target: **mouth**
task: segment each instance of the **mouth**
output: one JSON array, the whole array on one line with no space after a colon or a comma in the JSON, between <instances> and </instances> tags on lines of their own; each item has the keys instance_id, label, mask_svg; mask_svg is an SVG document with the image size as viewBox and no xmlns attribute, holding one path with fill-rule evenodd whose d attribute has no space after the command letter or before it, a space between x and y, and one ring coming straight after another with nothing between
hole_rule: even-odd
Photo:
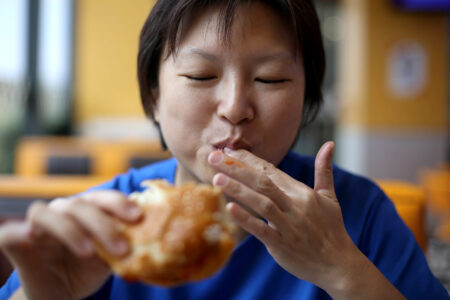
<instances>
[{"instance_id":1,"label":"mouth","mask_svg":"<svg viewBox=\"0 0 450 300\"><path fill-rule=\"evenodd\" d=\"M231 139L233 138L228 138L213 144L212 146L217 150L223 151L224 148L228 148L233 150L244 149L250 151L251 147L250 144L243 139L239 138Z\"/></svg>"}]
</instances>

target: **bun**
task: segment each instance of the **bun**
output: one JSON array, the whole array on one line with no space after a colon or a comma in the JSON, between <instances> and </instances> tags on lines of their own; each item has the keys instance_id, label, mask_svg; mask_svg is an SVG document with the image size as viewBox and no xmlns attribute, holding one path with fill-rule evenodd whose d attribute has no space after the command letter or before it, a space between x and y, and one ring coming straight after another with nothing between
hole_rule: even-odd
<instances>
[{"instance_id":1,"label":"bun","mask_svg":"<svg viewBox=\"0 0 450 300\"><path fill-rule=\"evenodd\" d=\"M176 188L163 180L149 180L141 183L148 188L142 192L137 192L130 195L129 199L136 202L143 211L143 218L136 224L122 224L122 229L131 246L130 252L124 257L115 257L100 249L99 254L110 266L115 273L127 280L132 281L136 280L156 285L169 286L202 279L213 275L228 259L235 245L233 237L236 228L225 209L225 201L220 188L204 184L189 183Z\"/></svg>"}]
</instances>

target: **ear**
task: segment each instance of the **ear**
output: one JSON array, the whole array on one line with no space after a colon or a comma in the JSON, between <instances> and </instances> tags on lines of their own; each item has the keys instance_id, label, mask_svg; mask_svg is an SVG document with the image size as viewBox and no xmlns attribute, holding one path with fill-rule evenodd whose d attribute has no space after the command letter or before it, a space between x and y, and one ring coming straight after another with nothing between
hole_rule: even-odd
<instances>
[{"instance_id":1,"label":"ear","mask_svg":"<svg viewBox=\"0 0 450 300\"><path fill-rule=\"evenodd\" d=\"M154 102L153 113L153 118L155 122L159 123L159 105L160 101L159 96L159 88L156 87L151 89L151 93L152 101Z\"/></svg>"}]
</instances>

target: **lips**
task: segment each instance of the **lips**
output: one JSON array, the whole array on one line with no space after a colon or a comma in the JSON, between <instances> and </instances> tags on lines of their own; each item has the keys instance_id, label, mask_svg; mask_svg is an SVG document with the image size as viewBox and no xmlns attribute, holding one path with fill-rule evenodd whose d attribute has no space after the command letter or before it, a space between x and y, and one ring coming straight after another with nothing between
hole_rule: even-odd
<instances>
[{"instance_id":1,"label":"lips","mask_svg":"<svg viewBox=\"0 0 450 300\"><path fill-rule=\"evenodd\" d=\"M229 148L233 150L244 149L249 151L251 147L249 143L247 143L244 139L238 138L234 139L230 138L228 138L213 144L214 149L222 150L225 148Z\"/></svg>"}]
</instances>

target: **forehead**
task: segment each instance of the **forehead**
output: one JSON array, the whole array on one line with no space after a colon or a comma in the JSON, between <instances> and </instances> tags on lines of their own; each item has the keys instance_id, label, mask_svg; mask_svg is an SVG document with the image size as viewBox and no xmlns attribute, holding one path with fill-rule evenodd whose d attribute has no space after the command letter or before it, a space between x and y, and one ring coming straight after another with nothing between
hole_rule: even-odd
<instances>
[{"instance_id":1,"label":"forehead","mask_svg":"<svg viewBox=\"0 0 450 300\"><path fill-rule=\"evenodd\" d=\"M265 4L258 2L247 4L242 4L236 7L232 14L228 15L220 7L216 6L210 7L187 17L182 22L178 31L177 36L176 43L170 46L170 40L166 54L171 55L187 49L193 54L198 51L191 49L201 47L206 48L210 47L219 48L223 50L229 50L239 46L252 44L257 46L259 45L272 48L272 52L283 52L275 50L288 50L294 57L298 56L298 43L294 31L284 17L280 12ZM259 49L264 52L265 49Z\"/></svg>"}]
</instances>

